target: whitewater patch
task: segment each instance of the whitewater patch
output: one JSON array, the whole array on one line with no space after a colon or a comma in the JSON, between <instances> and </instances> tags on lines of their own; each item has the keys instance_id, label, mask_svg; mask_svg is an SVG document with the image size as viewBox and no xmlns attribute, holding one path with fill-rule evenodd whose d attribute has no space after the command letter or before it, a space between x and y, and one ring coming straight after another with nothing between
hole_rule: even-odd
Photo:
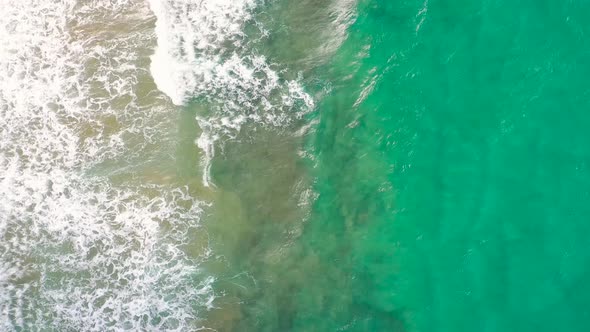
<instances>
[{"instance_id":1,"label":"whitewater patch","mask_svg":"<svg viewBox=\"0 0 590 332\"><path fill-rule=\"evenodd\" d=\"M165 0L150 0L150 7L156 17L157 48L151 58L151 73L159 89L171 98L175 105L185 105L194 100L205 101L209 110L206 115L196 115L203 133L196 143L205 151L204 168L208 169L215 149L214 145L221 137L228 139L235 137L245 123L249 122L276 127L284 126L312 110L314 106L313 100L304 90L297 80L286 80L281 77L279 66L268 62L266 58L249 47L249 37L244 32L246 25L256 27L262 36L266 32L254 21L253 12L259 2L254 0L189 0L185 1ZM206 171L202 181L207 185L211 182Z\"/></svg>"},{"instance_id":2,"label":"whitewater patch","mask_svg":"<svg viewBox=\"0 0 590 332\"><path fill-rule=\"evenodd\" d=\"M211 1L193 0L185 1L163 0L149 0L151 8L157 18L155 30L158 40L158 46L152 58L151 69L155 81L159 89L168 95L174 104L181 105L188 101L195 94L208 92L219 84L215 79L223 79L224 71L220 53L225 43L229 43L238 48L242 42L242 25L251 18L250 11L256 4L251 0L217 0Z\"/></svg>"},{"instance_id":3,"label":"whitewater patch","mask_svg":"<svg viewBox=\"0 0 590 332\"><path fill-rule=\"evenodd\" d=\"M205 246L196 254L186 252L185 247L194 244L191 235L200 232L199 219L204 203L192 196L188 188L170 183L153 183L149 181L115 182L106 174L93 171L105 163L127 169L133 169L130 158L145 153L155 140L164 140L161 128L169 121L170 107L150 83L149 63L150 45L154 45L153 19L144 1L67 1L1 0L0 5L0 172L0 331L56 330L61 331L163 330L185 331L199 329L202 313L211 307L214 296L212 288L213 279L198 268L210 253Z\"/></svg>"}]
</instances>

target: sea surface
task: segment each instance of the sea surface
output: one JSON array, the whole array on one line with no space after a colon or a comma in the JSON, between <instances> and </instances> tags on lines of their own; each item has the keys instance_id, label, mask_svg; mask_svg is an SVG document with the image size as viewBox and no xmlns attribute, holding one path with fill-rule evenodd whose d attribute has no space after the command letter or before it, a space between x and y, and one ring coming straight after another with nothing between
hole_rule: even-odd
<instances>
[{"instance_id":1,"label":"sea surface","mask_svg":"<svg viewBox=\"0 0 590 332\"><path fill-rule=\"evenodd\" d=\"M396 331L401 332L590 331L590 11L589 1L425 0L0 0L0 331Z\"/></svg>"}]
</instances>

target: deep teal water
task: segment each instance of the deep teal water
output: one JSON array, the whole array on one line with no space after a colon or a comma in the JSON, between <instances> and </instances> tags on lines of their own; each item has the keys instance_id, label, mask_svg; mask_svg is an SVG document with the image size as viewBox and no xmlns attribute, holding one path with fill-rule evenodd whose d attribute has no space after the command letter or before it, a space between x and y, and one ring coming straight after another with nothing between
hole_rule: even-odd
<instances>
[{"instance_id":1,"label":"deep teal water","mask_svg":"<svg viewBox=\"0 0 590 332\"><path fill-rule=\"evenodd\" d=\"M319 159L314 169L319 197L302 239L306 252L318 254L323 262L347 277L341 285L320 270L311 286L303 288L297 296L300 309L295 330L410 331L586 331L590 326L590 265L590 143L588 132L590 121L589 57L590 5L583 1L552 2L458 1L361 1L358 6L358 17L345 44L335 56L327 70L334 85L332 93L319 106L317 133L308 139L308 147Z\"/></svg>"}]
</instances>

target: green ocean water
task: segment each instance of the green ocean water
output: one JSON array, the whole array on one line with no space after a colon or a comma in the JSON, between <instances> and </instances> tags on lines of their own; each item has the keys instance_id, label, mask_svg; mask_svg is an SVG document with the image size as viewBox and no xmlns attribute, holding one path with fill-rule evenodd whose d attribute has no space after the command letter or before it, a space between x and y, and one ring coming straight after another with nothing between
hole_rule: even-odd
<instances>
[{"instance_id":1,"label":"green ocean water","mask_svg":"<svg viewBox=\"0 0 590 332\"><path fill-rule=\"evenodd\" d=\"M229 144L225 153L213 162L213 177L223 194L211 215L210 232L225 263L211 267L221 276L216 287L225 294L210 317L220 330L257 331L587 331L590 327L590 167L590 90L587 80L590 75L590 3L583 1L362 1L352 6L354 23L347 28L346 40L333 52L316 52L326 40L313 39L335 17L324 10L327 4L305 0L299 4L280 2L258 15L272 28L270 38L260 43L267 55L303 75L305 88L318 99L317 110L304 119L313 129L301 137L288 132L245 131L250 141ZM297 194L309 186L317 197L308 209L297 206Z\"/></svg>"},{"instance_id":2,"label":"green ocean water","mask_svg":"<svg viewBox=\"0 0 590 332\"><path fill-rule=\"evenodd\" d=\"M30 1L0 0L0 163L0 331L174 331L265 332L386 331L403 332L590 331L590 34L590 1L422 0L228 0Z\"/></svg>"}]
</instances>

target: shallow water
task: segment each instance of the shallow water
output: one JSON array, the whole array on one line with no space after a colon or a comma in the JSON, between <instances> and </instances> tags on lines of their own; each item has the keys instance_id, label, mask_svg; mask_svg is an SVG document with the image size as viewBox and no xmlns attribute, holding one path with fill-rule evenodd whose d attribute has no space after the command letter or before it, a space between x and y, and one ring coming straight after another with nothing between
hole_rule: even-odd
<instances>
[{"instance_id":1,"label":"shallow water","mask_svg":"<svg viewBox=\"0 0 590 332\"><path fill-rule=\"evenodd\" d=\"M590 147L585 130L589 123L588 56L589 8L585 2L540 3L401 1L204 1L138 1L0 1L0 94L0 329L10 331L183 331L206 330L229 331L586 331L590 324L587 286Z\"/></svg>"}]
</instances>

